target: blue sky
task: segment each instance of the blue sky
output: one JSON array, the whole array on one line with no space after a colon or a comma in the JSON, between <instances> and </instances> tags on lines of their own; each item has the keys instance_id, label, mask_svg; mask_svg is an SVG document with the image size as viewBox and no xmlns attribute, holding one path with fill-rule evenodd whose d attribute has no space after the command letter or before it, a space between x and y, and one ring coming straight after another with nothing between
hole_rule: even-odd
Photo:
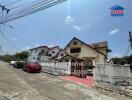
<instances>
[{"instance_id":1,"label":"blue sky","mask_svg":"<svg viewBox=\"0 0 132 100\"><path fill-rule=\"evenodd\" d=\"M68 2L63 3L47 9L28 16L11 22L7 23L15 28L11 29L7 27L5 29L5 34L9 39L17 48L24 49L30 48L41 45L58 45L62 48L64 48L70 40L74 37L76 37L87 43L91 43L103 41L108 41L109 47L112 51L113 52L109 55L112 56L121 56L125 55L126 52L129 44L128 39L128 31L132 31L132 24L131 20L132 16L131 10L132 8L131 3L132 5L132 0L69 0L69 8L68 6ZM123 17L114 17L110 16L110 7L115 6L115 5L119 5L125 8L125 12ZM18 51L7 43L0 35L1 43L3 46L2 53L6 52L13 53Z\"/></svg>"}]
</instances>

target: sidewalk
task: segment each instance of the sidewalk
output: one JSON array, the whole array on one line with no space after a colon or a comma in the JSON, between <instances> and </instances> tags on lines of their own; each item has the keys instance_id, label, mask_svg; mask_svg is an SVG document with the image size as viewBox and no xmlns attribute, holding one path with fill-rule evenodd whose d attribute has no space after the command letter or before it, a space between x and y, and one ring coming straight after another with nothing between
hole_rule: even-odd
<instances>
[{"instance_id":1,"label":"sidewalk","mask_svg":"<svg viewBox=\"0 0 132 100\"><path fill-rule=\"evenodd\" d=\"M94 77L88 76L85 78L81 78L73 76L60 76L61 79L65 80L69 80L74 82L78 84L85 85L89 87L94 87L95 85L93 78Z\"/></svg>"},{"instance_id":2,"label":"sidewalk","mask_svg":"<svg viewBox=\"0 0 132 100\"><path fill-rule=\"evenodd\" d=\"M114 92L122 95L126 95L128 97L132 98L132 87L128 86L129 87L119 86L121 85L116 85L108 83L102 82L98 82L96 85L97 88L99 88L103 89L107 91Z\"/></svg>"}]
</instances>

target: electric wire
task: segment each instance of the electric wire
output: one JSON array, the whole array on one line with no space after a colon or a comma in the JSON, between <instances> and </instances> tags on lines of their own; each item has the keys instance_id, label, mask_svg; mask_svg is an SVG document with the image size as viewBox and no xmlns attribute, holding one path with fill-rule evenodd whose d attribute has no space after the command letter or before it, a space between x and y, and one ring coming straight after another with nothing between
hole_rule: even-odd
<instances>
[{"instance_id":1,"label":"electric wire","mask_svg":"<svg viewBox=\"0 0 132 100\"><path fill-rule=\"evenodd\" d=\"M54 0L48 0L42 1L43 0L36 2L32 2L32 4L27 7L26 7L23 9L21 9L14 13L18 15L19 13L22 14L22 13L27 11L30 10L34 10L34 8L40 7L45 4L47 3L51 3L52 1L56 1ZM10 15L12 16L13 15L14 17L14 14Z\"/></svg>"},{"instance_id":2,"label":"electric wire","mask_svg":"<svg viewBox=\"0 0 132 100\"><path fill-rule=\"evenodd\" d=\"M54 4L57 2L52 2L53 0L49 0L52 1L49 3L50 2L45 2L37 4L38 5L33 5L33 6L27 9L25 9L21 11L20 11L16 14L19 16L18 14L26 14L32 12L33 11L34 12L39 11L39 8L42 8L43 10L43 6L45 9L44 4L47 8L48 5L55 3ZM49 6L49 7L50 7L51 6ZM22 13L22 12L23 12L24 13ZM13 13L13 15L14 15L14 14Z\"/></svg>"},{"instance_id":3,"label":"electric wire","mask_svg":"<svg viewBox=\"0 0 132 100\"><path fill-rule=\"evenodd\" d=\"M17 18L22 17L26 15L34 13L43 9L44 9L48 8L52 6L60 3L65 1L67 0L62 0L58 1L60 0L56 0L52 1L54 0L51 0L47 1L43 2L45 1L42 2L42 1L37 2L37 6L36 3L33 2L31 6L29 6L28 10L27 8L23 8L23 13L19 13L22 11L20 11L16 14L19 14L19 16L17 16ZM4 30L5 25L4 24L6 23L2 23L0 24L1 26L4 25L2 32L1 30L0 32L1 34L8 43L10 45L16 49L19 49L11 43L8 39L4 33ZM2 22L7 22L8 18L7 20L8 17L8 14L5 15L2 10L1 22L4 21Z\"/></svg>"},{"instance_id":4,"label":"electric wire","mask_svg":"<svg viewBox=\"0 0 132 100\"><path fill-rule=\"evenodd\" d=\"M40 2L40 0L36 2L31 2L31 6L30 4L29 6L24 8L17 11L16 11L9 16L8 17L14 16L18 16L19 12L21 15L24 11L27 12L25 11L31 8L33 10L32 6L33 7L43 3L44 1L41 0ZM52 1L53 1L54 0L52 0ZM12 12L12 9L11 10Z\"/></svg>"},{"instance_id":5,"label":"electric wire","mask_svg":"<svg viewBox=\"0 0 132 100\"><path fill-rule=\"evenodd\" d=\"M32 14L39 11L53 6L63 2L68 0L48 0L44 2L45 1L42 1L36 2L31 5L19 10L20 11L13 13L15 12L11 13L8 17L7 15L7 20L5 21L1 21L0 24L3 23L4 23L20 18L26 16L30 14Z\"/></svg>"},{"instance_id":6,"label":"electric wire","mask_svg":"<svg viewBox=\"0 0 132 100\"><path fill-rule=\"evenodd\" d=\"M12 2L11 2L4 5L5 6L7 6L15 4L23 0L17 0Z\"/></svg>"},{"instance_id":7,"label":"electric wire","mask_svg":"<svg viewBox=\"0 0 132 100\"><path fill-rule=\"evenodd\" d=\"M15 10L16 9L21 8L28 5L33 3L34 1L31 0L28 1L29 3L26 2L25 4L25 2L19 5L18 5L15 7L10 8L11 10ZM34 0L37 1L39 0ZM33 2L30 2L31 1Z\"/></svg>"},{"instance_id":8,"label":"electric wire","mask_svg":"<svg viewBox=\"0 0 132 100\"><path fill-rule=\"evenodd\" d=\"M5 29L5 25L3 25L3 26L0 31L0 32L2 36L7 42L8 44L17 50L19 50L15 45L11 43L4 33ZM2 17L3 15L3 10L2 12ZM7 12L6 16L8 15L8 14ZM6 17L5 18L6 21ZM1 19L2 19L2 18L1 17ZM2 26L2 25L1 24L1 26Z\"/></svg>"}]
</instances>

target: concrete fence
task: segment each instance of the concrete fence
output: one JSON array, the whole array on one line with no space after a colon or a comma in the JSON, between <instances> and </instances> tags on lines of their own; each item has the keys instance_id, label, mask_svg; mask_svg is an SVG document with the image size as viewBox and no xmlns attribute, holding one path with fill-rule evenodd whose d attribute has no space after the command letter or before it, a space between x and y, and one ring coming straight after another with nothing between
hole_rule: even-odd
<instances>
[{"instance_id":1,"label":"concrete fence","mask_svg":"<svg viewBox=\"0 0 132 100\"><path fill-rule=\"evenodd\" d=\"M127 83L130 85L132 85L132 78L131 74L130 67L129 65L122 65L108 64L97 64L94 70L94 78L97 85L99 81L100 82L103 82L115 84L126 82Z\"/></svg>"},{"instance_id":2,"label":"concrete fence","mask_svg":"<svg viewBox=\"0 0 132 100\"><path fill-rule=\"evenodd\" d=\"M40 62L40 64L42 67L42 71L48 73L56 75L71 75L71 63L69 62L65 63L61 63L47 62Z\"/></svg>"}]
</instances>

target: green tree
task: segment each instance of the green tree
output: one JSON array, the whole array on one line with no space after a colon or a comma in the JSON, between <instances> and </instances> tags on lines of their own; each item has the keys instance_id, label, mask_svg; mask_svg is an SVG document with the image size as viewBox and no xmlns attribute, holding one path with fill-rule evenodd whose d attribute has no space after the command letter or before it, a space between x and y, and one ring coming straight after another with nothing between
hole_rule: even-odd
<instances>
[{"instance_id":1,"label":"green tree","mask_svg":"<svg viewBox=\"0 0 132 100\"><path fill-rule=\"evenodd\" d=\"M28 57L28 52L27 51L23 51L18 53L17 53L13 55L5 54L7 55L0 56L0 60L8 62L15 60L13 61L18 61L22 60L26 61Z\"/></svg>"},{"instance_id":2,"label":"green tree","mask_svg":"<svg viewBox=\"0 0 132 100\"><path fill-rule=\"evenodd\" d=\"M130 56L126 56L118 58L111 58L111 60L112 60L114 64L120 64L125 65L123 64L128 64L132 65L132 53Z\"/></svg>"}]
</instances>

